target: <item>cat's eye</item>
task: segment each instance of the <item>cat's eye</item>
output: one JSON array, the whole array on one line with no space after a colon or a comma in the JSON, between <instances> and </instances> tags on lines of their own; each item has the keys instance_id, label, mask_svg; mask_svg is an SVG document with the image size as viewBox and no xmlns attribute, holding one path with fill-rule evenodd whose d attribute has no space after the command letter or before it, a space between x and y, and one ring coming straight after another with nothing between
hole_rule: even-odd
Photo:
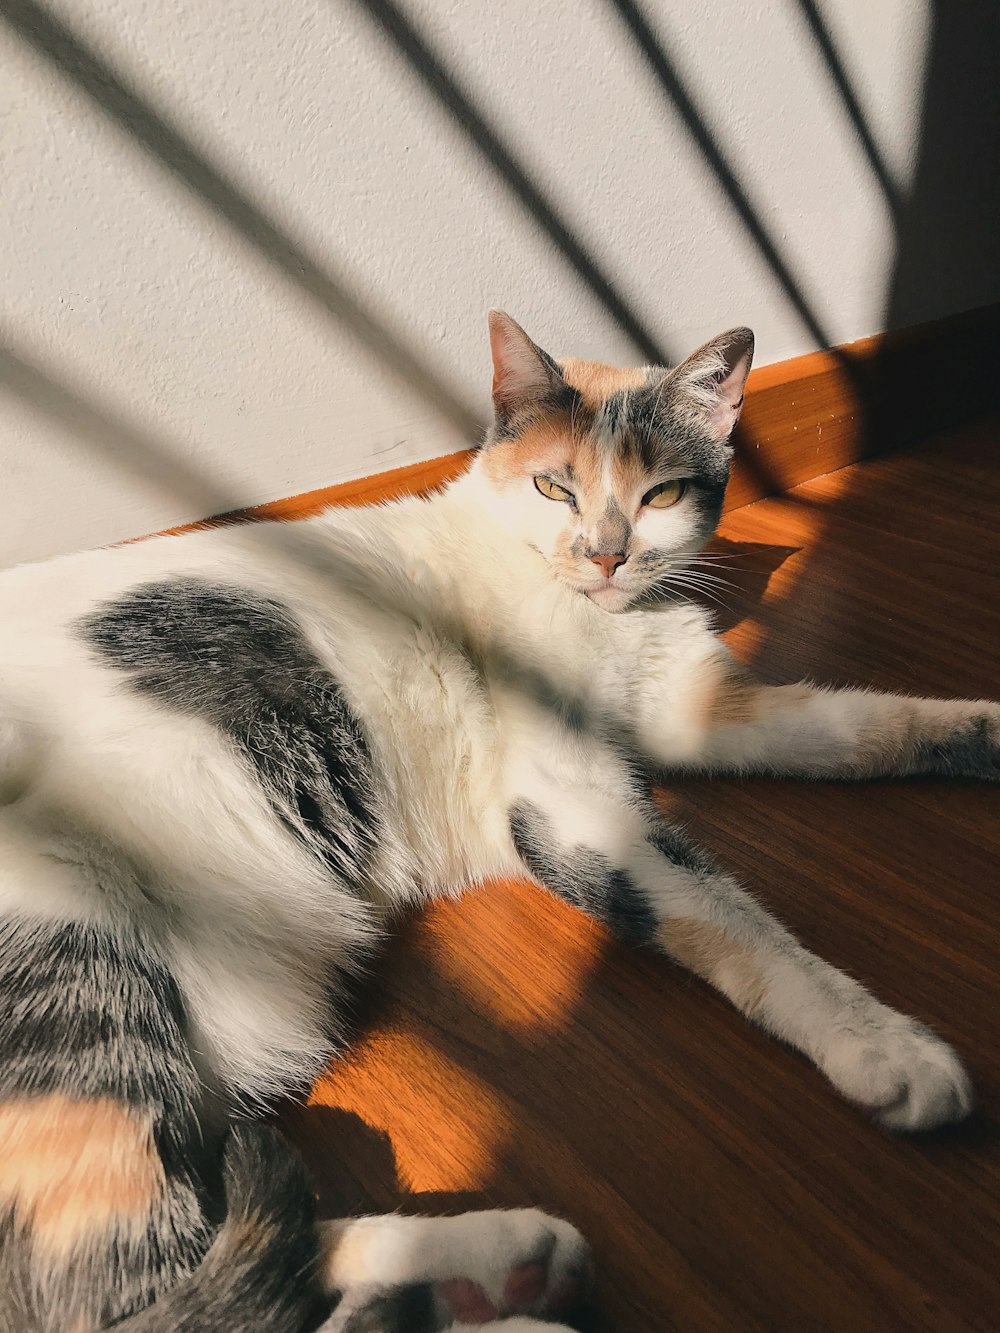
<instances>
[{"instance_id":1,"label":"cat's eye","mask_svg":"<svg viewBox=\"0 0 1000 1333\"><path fill-rule=\"evenodd\" d=\"M657 508L668 508L676 504L682 497L686 488L686 483L682 478L662 483L654 487L642 497L642 505Z\"/></svg>"},{"instance_id":2,"label":"cat's eye","mask_svg":"<svg viewBox=\"0 0 1000 1333\"><path fill-rule=\"evenodd\" d=\"M547 498L551 500L574 503L574 497L570 491L542 475L537 475L533 478L536 489Z\"/></svg>"}]
</instances>

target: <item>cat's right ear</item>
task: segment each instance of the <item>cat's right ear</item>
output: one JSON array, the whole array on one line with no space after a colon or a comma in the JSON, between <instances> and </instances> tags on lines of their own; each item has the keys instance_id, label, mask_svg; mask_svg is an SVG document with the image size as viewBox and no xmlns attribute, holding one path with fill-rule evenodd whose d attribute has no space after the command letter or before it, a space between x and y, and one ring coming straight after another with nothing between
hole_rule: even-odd
<instances>
[{"instance_id":1,"label":"cat's right ear","mask_svg":"<svg viewBox=\"0 0 1000 1333\"><path fill-rule=\"evenodd\" d=\"M566 387L558 364L529 338L521 327L505 312L493 309L489 313L489 327L494 373L492 394L497 420L502 423L516 413L551 402Z\"/></svg>"}]
</instances>

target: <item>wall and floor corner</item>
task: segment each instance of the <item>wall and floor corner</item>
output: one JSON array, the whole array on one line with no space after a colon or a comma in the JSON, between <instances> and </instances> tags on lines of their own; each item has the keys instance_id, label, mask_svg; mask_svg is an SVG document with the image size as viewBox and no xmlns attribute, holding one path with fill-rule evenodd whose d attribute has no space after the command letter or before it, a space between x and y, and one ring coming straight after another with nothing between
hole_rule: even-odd
<instances>
[{"instance_id":1,"label":"wall and floor corner","mask_svg":"<svg viewBox=\"0 0 1000 1333\"><path fill-rule=\"evenodd\" d=\"M506 306L550 349L623 362L678 355L735 321L756 327L759 365L999 301L997 7L898 0L676 5L597 0L566 9L514 0L492 8L442 0L254 1L246 6L145 0L0 0L4 179L0 208L0 260L5 274L0 349L0 565L113 541L448 454L470 443L487 408L489 377L483 314L491 303Z\"/></svg>"}]
</instances>

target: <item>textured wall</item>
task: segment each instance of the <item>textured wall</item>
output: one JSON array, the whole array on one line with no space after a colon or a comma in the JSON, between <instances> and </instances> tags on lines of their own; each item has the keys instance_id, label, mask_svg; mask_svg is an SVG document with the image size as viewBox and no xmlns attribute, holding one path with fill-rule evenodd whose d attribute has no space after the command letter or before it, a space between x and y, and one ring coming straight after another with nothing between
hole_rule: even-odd
<instances>
[{"instance_id":1,"label":"textured wall","mask_svg":"<svg viewBox=\"0 0 1000 1333\"><path fill-rule=\"evenodd\" d=\"M464 441L419 394L400 386L301 288L151 156L18 33L0 24L3 179L0 219L4 338L20 360L0 408L0 564L135 535L233 505L251 504L454 450ZM484 311L502 304L552 350L626 361L640 359L609 316L351 0L58 0L55 12L322 266L340 277L482 413L489 384ZM410 0L409 14L468 86L667 349L680 353L736 321L755 326L761 363L797 354L815 346L605 0L542 6L531 0ZM883 328L895 258L891 212L799 11L791 2L644 0L662 39L832 341L848 340ZM932 17L919 0L826 0L821 8L893 178L904 197L917 160L923 71ZM123 438L74 399L133 432Z\"/></svg>"}]
</instances>

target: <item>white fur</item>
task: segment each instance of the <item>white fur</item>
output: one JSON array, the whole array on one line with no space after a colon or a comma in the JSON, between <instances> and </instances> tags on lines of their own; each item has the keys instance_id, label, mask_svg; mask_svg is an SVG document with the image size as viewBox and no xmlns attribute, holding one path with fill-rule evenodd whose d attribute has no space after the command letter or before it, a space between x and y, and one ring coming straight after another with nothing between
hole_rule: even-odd
<instances>
[{"instance_id":1,"label":"white fur","mask_svg":"<svg viewBox=\"0 0 1000 1333\"><path fill-rule=\"evenodd\" d=\"M164 538L10 571L0 578L0 787L9 801L0 824L0 909L7 914L106 917L124 909L162 941L189 1008L204 1068L264 1097L314 1074L328 1054L323 1033L324 981L330 964L350 963L386 913L421 897L453 893L496 874L524 872L507 831L510 805L525 796L550 813L560 846L592 848L632 873L660 915L710 922L756 955L768 986L761 1022L807 1051L848 1096L883 1111L885 1123L914 1129L964 1111L969 1092L957 1060L933 1039L810 955L729 880L671 871L649 850L618 750L605 739L623 740L655 765L741 767L756 763L811 773L880 738L892 750L902 719L912 731L913 703L858 692L818 693L786 710L775 690L762 723L713 731L701 702L702 679L728 660L702 612L689 605L611 616L552 576L528 531L561 507L538 500L530 512L491 486L479 466L436 498L328 513L299 525L272 524ZM340 887L276 820L225 740L205 722L157 709L90 652L73 626L83 614L146 581L177 575L227 582L289 604L321 662L333 672L369 732L392 820L368 884ZM951 723L967 714L968 705L923 705L925 717ZM584 720L582 733L563 725L565 708ZM723 970L709 979L734 997Z\"/></svg>"},{"instance_id":2,"label":"white fur","mask_svg":"<svg viewBox=\"0 0 1000 1333\"><path fill-rule=\"evenodd\" d=\"M583 1273L588 1264L587 1247L576 1228L535 1208L499 1209L456 1217L362 1217L320 1224L320 1244L323 1251L323 1281L329 1290L347 1290L353 1286L406 1286L463 1277L479 1285L497 1306L512 1269L543 1256L547 1262L549 1286L554 1286L569 1273Z\"/></svg>"},{"instance_id":3,"label":"white fur","mask_svg":"<svg viewBox=\"0 0 1000 1333\"><path fill-rule=\"evenodd\" d=\"M520 1265L540 1261L545 1267L545 1282L532 1310L522 1314L544 1314L550 1294L569 1278L583 1282L589 1263L587 1247L574 1226L534 1209L486 1211L442 1218L403 1217L394 1215L343 1220L320 1225L321 1279L329 1290L345 1293L336 1315L345 1323L347 1313L370 1304L376 1294L419 1284L461 1279L475 1283L498 1310L503 1308L505 1287L513 1271ZM447 1303L439 1297L442 1317L447 1318ZM336 1319L327 1326L331 1331L339 1326Z\"/></svg>"}]
</instances>

